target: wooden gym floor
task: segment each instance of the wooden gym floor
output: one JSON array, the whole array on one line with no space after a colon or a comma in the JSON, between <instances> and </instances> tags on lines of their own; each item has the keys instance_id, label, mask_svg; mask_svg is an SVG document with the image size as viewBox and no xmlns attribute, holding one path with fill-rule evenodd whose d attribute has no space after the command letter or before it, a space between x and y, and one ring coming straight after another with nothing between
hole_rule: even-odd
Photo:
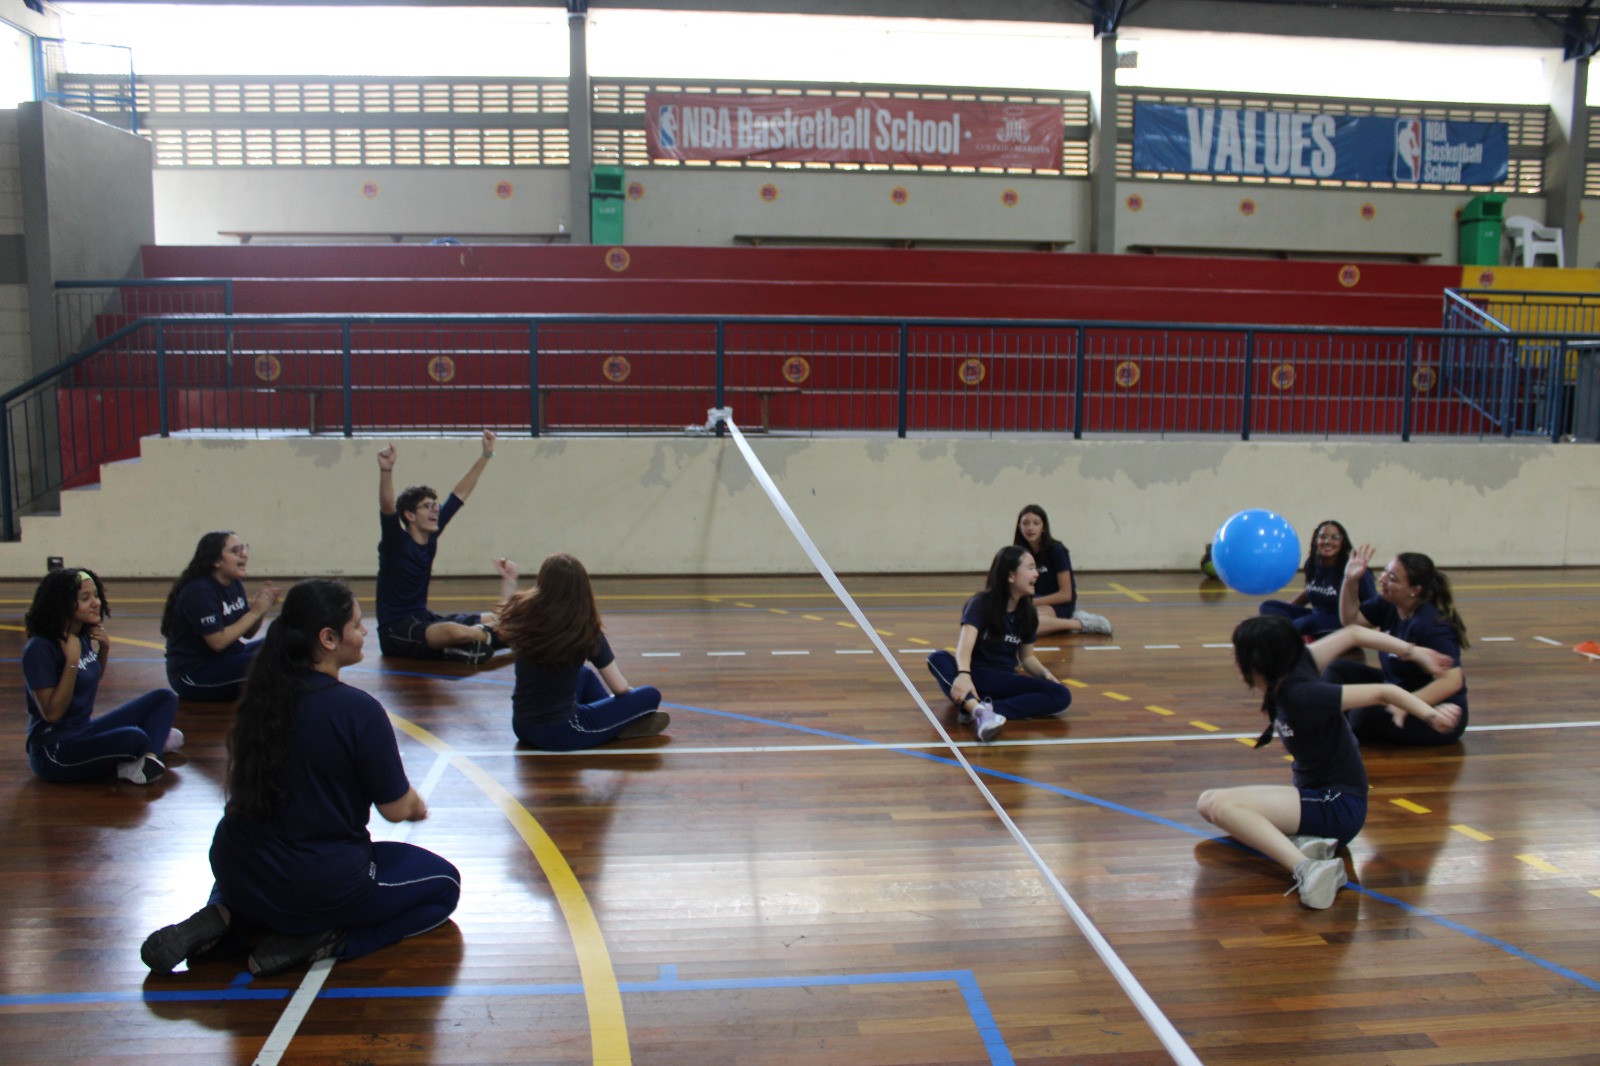
<instances>
[{"instance_id":1,"label":"wooden gym floor","mask_svg":"<svg viewBox=\"0 0 1600 1066\"><path fill-rule=\"evenodd\" d=\"M411 779L429 798L433 816L403 831L463 869L463 900L452 924L355 962L253 982L236 958L150 978L137 955L145 934L198 908L210 885L206 851L220 807L226 709L182 706L186 753L155 786L41 784L26 769L19 651L30 582L0 584L0 680L9 710L1 736L0 1062L717 1064L1142 1063L1168 1060L1148 1023L885 663L817 577L598 581L609 632L629 680L662 688L674 719L669 735L566 756L517 751L509 727L509 662L478 669L389 661L372 657L344 674L392 710ZM959 610L977 575L846 578L888 647L1033 847L1194 1053L1207 1063L1597 1062L1600 1056L1600 665L1572 648L1600 636L1600 570L1455 572L1473 644L1466 658L1474 728L1448 749L1366 751L1373 792L1368 826L1349 851L1353 883L1327 912L1301 909L1276 866L1219 841L1193 810L1207 786L1289 781L1281 747L1248 748L1263 722L1222 644L1254 603L1194 574L1086 574L1084 604L1114 620L1117 637L1044 640L1046 662L1075 688L1067 720L1011 724L999 744L971 745L921 664L927 649L953 642ZM157 623L162 583L110 581L114 654L99 709L164 683ZM436 581L435 606L456 611L488 606L490 579ZM371 582L354 583L370 611Z\"/></svg>"}]
</instances>

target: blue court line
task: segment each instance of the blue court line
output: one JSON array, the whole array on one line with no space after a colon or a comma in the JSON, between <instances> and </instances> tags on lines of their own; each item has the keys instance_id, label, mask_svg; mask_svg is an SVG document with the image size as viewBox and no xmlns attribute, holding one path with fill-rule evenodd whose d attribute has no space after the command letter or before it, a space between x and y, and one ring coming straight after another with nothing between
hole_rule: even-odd
<instances>
[{"instance_id":1,"label":"blue court line","mask_svg":"<svg viewBox=\"0 0 1600 1066\"><path fill-rule=\"evenodd\" d=\"M1533 954L1504 941L1431 911L1350 881L1346 886L1378 901L1394 905L1414 916L1426 919L1577 983L1590 990L1600 992L1600 981ZM1254 852L1226 835L1219 835L1170 819L1111 801L1040 781L980 766L974 763L972 768L984 776L1027 786L1177 830L1189 835ZM890 751L958 768L960 764L950 757L881 744L838 733L736 713L663 702L676 709L766 725Z\"/></svg>"},{"instance_id":2,"label":"blue court line","mask_svg":"<svg viewBox=\"0 0 1600 1066\"><path fill-rule=\"evenodd\" d=\"M992 1066L1014 1066L1014 1061L972 970L925 971L756 978L681 980L676 965L662 965L657 980L644 982L618 982L623 993L647 993L951 983L959 990ZM238 979L227 989L11 995L0 996L0 1006L59 1006L148 1002L225 1002L255 1000L287 1000L295 990L286 988L254 989L240 986ZM538 985L476 985L323 988L317 999L348 999L580 996L585 992L580 982Z\"/></svg>"}]
</instances>

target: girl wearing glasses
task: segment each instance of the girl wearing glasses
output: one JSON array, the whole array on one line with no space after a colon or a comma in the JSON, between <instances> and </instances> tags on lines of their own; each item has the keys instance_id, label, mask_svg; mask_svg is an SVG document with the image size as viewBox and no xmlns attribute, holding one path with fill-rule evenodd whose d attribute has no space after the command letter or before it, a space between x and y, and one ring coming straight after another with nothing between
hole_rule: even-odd
<instances>
[{"instance_id":1,"label":"girl wearing glasses","mask_svg":"<svg viewBox=\"0 0 1600 1066\"><path fill-rule=\"evenodd\" d=\"M1259 614L1276 615L1290 619L1301 634L1313 638L1325 635L1342 627L1339 610L1339 600L1345 571L1353 547L1345 529L1337 520L1326 520L1316 528L1303 569L1305 588L1291 601L1268 600L1260 605ZM1375 581L1368 570L1360 576L1358 595L1363 602L1376 594Z\"/></svg>"},{"instance_id":2,"label":"girl wearing glasses","mask_svg":"<svg viewBox=\"0 0 1600 1066\"><path fill-rule=\"evenodd\" d=\"M268 581L253 597L248 597L243 582L248 570L249 546L231 531L213 531L202 536L187 567L171 587L164 607L160 631L167 638L166 663L169 682L182 699L204 702L230 702L237 699L259 643L245 643L254 636L281 595L279 588Z\"/></svg>"},{"instance_id":3,"label":"girl wearing glasses","mask_svg":"<svg viewBox=\"0 0 1600 1066\"><path fill-rule=\"evenodd\" d=\"M1466 626L1455 608L1449 581L1426 554L1404 552L1393 558L1377 579L1377 596L1360 599L1358 582L1375 552L1371 545L1363 545L1353 553L1347 567L1339 601L1341 616L1345 624L1378 629L1407 643L1398 653L1380 653L1381 669L1345 659L1328 665L1324 675L1337 684L1363 684L1381 681L1399 686L1431 706L1449 701L1460 708L1459 719L1451 730L1442 733L1413 718L1395 714L1383 706L1358 707L1349 713L1352 730L1364 742L1433 746L1455 742L1466 729L1468 717L1467 688L1460 662L1461 649L1467 647ZM1437 672L1428 668L1426 659L1431 653L1448 659L1450 668Z\"/></svg>"}]
</instances>

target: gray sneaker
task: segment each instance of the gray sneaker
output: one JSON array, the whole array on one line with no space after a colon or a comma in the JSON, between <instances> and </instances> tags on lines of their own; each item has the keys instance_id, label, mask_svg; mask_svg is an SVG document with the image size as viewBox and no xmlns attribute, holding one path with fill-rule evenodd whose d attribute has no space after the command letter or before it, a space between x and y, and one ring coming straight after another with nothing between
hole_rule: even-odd
<instances>
[{"instance_id":1,"label":"gray sneaker","mask_svg":"<svg viewBox=\"0 0 1600 1066\"><path fill-rule=\"evenodd\" d=\"M1113 635L1113 628L1107 617L1080 610L1073 616L1080 621L1083 627L1082 632L1086 634L1102 635L1109 636Z\"/></svg>"},{"instance_id":2,"label":"gray sneaker","mask_svg":"<svg viewBox=\"0 0 1600 1066\"><path fill-rule=\"evenodd\" d=\"M1294 870L1295 884L1289 891L1298 890L1301 904L1311 909L1327 909L1333 904L1338 890L1347 882L1344 860L1337 858L1319 860L1307 858Z\"/></svg>"},{"instance_id":3,"label":"gray sneaker","mask_svg":"<svg viewBox=\"0 0 1600 1066\"><path fill-rule=\"evenodd\" d=\"M997 738L1008 719L995 711L990 700L984 699L976 707L973 714L973 725L975 736L980 742L987 743Z\"/></svg>"},{"instance_id":4,"label":"gray sneaker","mask_svg":"<svg viewBox=\"0 0 1600 1066\"><path fill-rule=\"evenodd\" d=\"M1315 860L1325 860L1333 858L1337 853L1339 842L1332 838L1321 838L1309 835L1297 835L1290 838L1290 842L1308 858Z\"/></svg>"}]
</instances>

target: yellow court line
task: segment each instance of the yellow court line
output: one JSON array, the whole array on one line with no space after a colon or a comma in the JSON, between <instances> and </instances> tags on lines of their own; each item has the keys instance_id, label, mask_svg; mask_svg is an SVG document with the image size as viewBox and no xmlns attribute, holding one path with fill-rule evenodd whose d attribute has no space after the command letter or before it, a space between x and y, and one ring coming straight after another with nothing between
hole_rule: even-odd
<instances>
[{"instance_id":1,"label":"yellow court line","mask_svg":"<svg viewBox=\"0 0 1600 1066\"><path fill-rule=\"evenodd\" d=\"M1172 716L1177 712L1155 705L1147 705L1145 709L1164 716Z\"/></svg>"},{"instance_id":2,"label":"yellow court line","mask_svg":"<svg viewBox=\"0 0 1600 1066\"><path fill-rule=\"evenodd\" d=\"M1136 602L1143 603L1149 603L1148 598L1118 583L1112 582L1108 582L1109 587L1119 593L1132 599Z\"/></svg>"},{"instance_id":3,"label":"yellow court line","mask_svg":"<svg viewBox=\"0 0 1600 1066\"><path fill-rule=\"evenodd\" d=\"M1559 874L1563 872L1560 868L1535 855L1529 854L1520 854L1515 857L1524 863L1544 872Z\"/></svg>"},{"instance_id":4,"label":"yellow court line","mask_svg":"<svg viewBox=\"0 0 1600 1066\"><path fill-rule=\"evenodd\" d=\"M1131 700L1131 697L1110 690L1102 691L1102 695L1115 700L1125 702Z\"/></svg>"},{"instance_id":5,"label":"yellow court line","mask_svg":"<svg viewBox=\"0 0 1600 1066\"><path fill-rule=\"evenodd\" d=\"M906 638L911 643L923 645L932 645L931 641L913 637L914 638Z\"/></svg>"},{"instance_id":6,"label":"yellow court line","mask_svg":"<svg viewBox=\"0 0 1600 1066\"><path fill-rule=\"evenodd\" d=\"M528 810L496 780L470 760L455 753L447 743L425 729L389 711L389 717L396 727L441 755L449 756L452 765L470 779L501 811L524 840L547 879L564 916L577 955L591 1031L593 1062L610 1066L630 1066L631 1058L626 1021L616 975L598 922L579 881L559 849Z\"/></svg>"},{"instance_id":7,"label":"yellow court line","mask_svg":"<svg viewBox=\"0 0 1600 1066\"><path fill-rule=\"evenodd\" d=\"M1457 824L1450 827L1451 829L1468 837L1474 840L1482 842L1492 841L1495 838L1464 824Z\"/></svg>"},{"instance_id":8,"label":"yellow court line","mask_svg":"<svg viewBox=\"0 0 1600 1066\"><path fill-rule=\"evenodd\" d=\"M1188 724L1198 729L1208 732L1219 732L1221 727L1199 720L1189 721Z\"/></svg>"},{"instance_id":9,"label":"yellow court line","mask_svg":"<svg viewBox=\"0 0 1600 1066\"><path fill-rule=\"evenodd\" d=\"M1403 798L1390 799L1391 804L1413 813L1422 814L1431 813L1431 809Z\"/></svg>"},{"instance_id":10,"label":"yellow court line","mask_svg":"<svg viewBox=\"0 0 1600 1066\"><path fill-rule=\"evenodd\" d=\"M1254 747L1255 743L1253 739L1240 737L1242 738L1236 738L1237 742L1246 746Z\"/></svg>"},{"instance_id":11,"label":"yellow court line","mask_svg":"<svg viewBox=\"0 0 1600 1066\"><path fill-rule=\"evenodd\" d=\"M109 636L110 641L114 644L125 644L137 647L165 651L165 645L131 638ZM0 625L0 630L19 632L26 632L25 627L12 625Z\"/></svg>"},{"instance_id":12,"label":"yellow court line","mask_svg":"<svg viewBox=\"0 0 1600 1066\"><path fill-rule=\"evenodd\" d=\"M1062 682L1068 686L1076 688L1083 688L1088 687L1086 683L1076 679L1070 678L1062 678Z\"/></svg>"}]
</instances>

